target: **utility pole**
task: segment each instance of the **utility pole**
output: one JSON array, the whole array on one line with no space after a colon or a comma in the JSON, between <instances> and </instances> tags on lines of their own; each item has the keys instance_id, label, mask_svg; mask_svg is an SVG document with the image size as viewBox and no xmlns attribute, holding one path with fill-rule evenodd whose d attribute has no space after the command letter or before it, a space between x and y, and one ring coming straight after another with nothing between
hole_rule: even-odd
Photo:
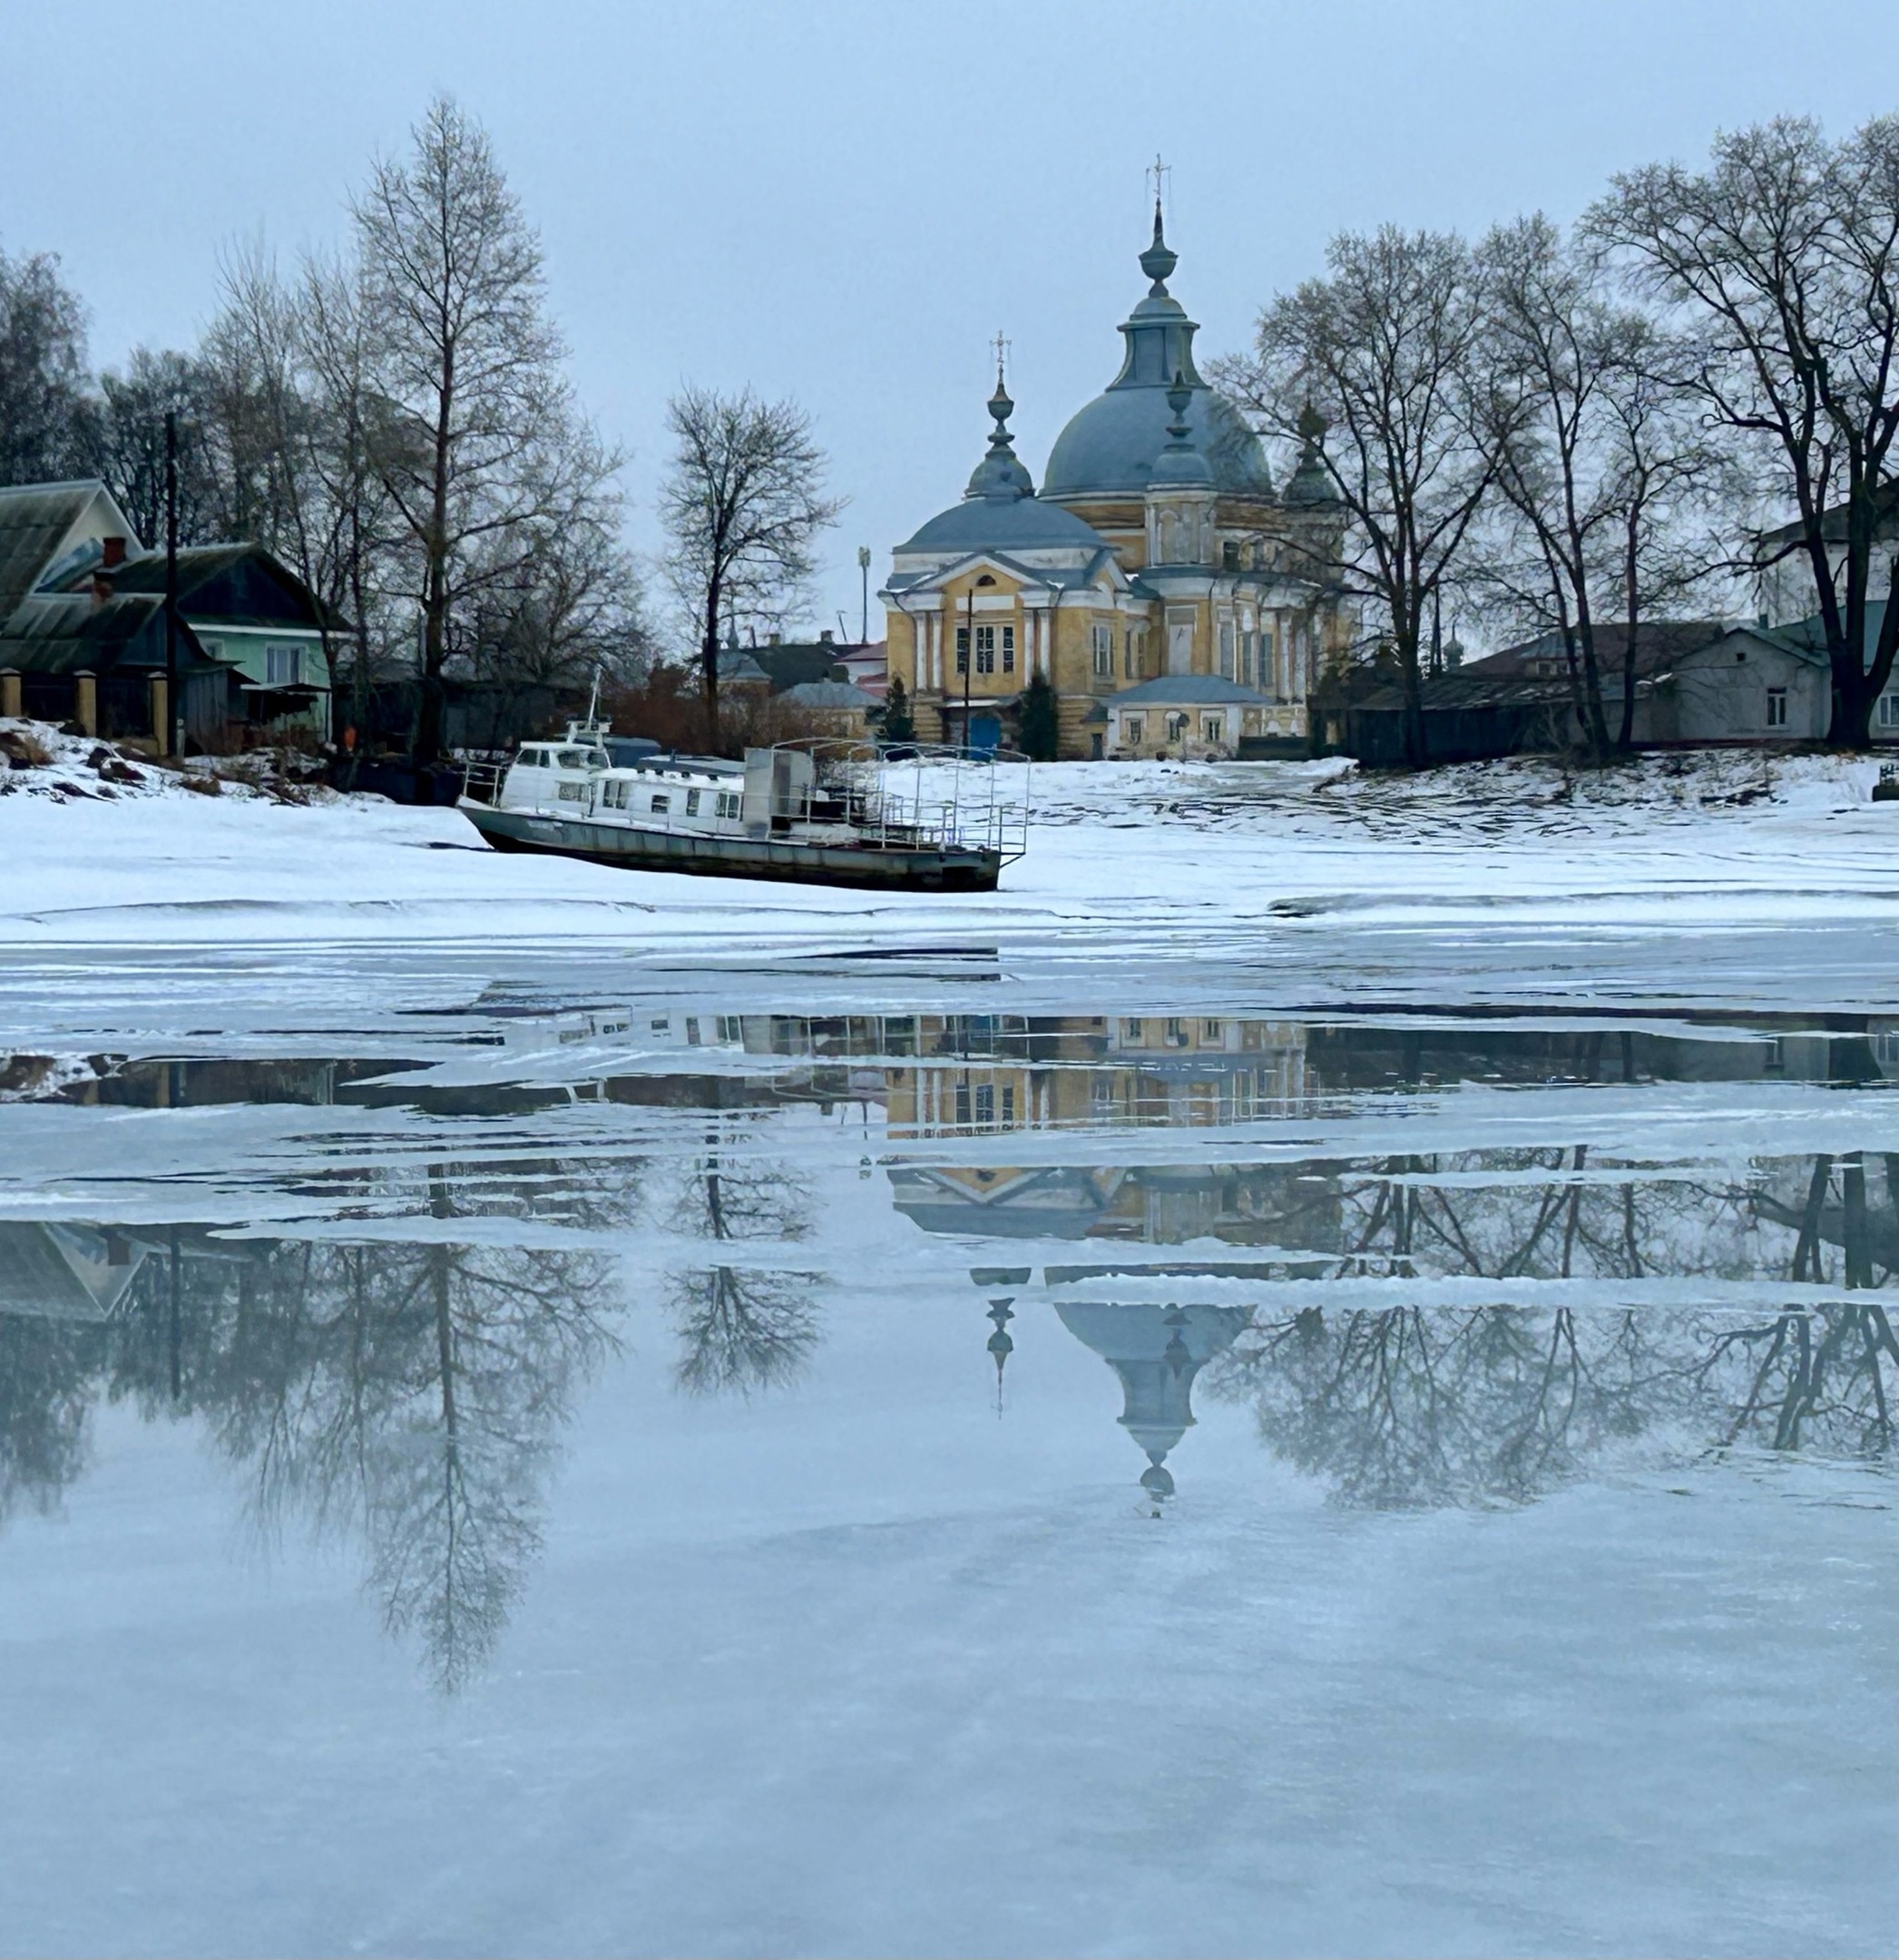
<instances>
[{"instance_id":1,"label":"utility pole","mask_svg":"<svg viewBox=\"0 0 1899 1960\"><path fill-rule=\"evenodd\" d=\"M857 552L857 562L860 571L860 580L862 591L862 607L859 645L868 644L867 623L867 590L868 572L871 562L871 553L869 547L860 545Z\"/></svg>"},{"instance_id":2,"label":"utility pole","mask_svg":"<svg viewBox=\"0 0 1899 1960\"><path fill-rule=\"evenodd\" d=\"M167 410L164 416L166 555L164 615L167 719L169 725L162 736L162 753L176 757L181 747L177 737L181 720L179 689L177 621L177 419L175 410Z\"/></svg>"},{"instance_id":3,"label":"utility pole","mask_svg":"<svg viewBox=\"0 0 1899 1960\"><path fill-rule=\"evenodd\" d=\"M964 689L963 750L965 756L971 752L971 680L974 665L975 645L974 634L974 584L966 594L966 626L963 665Z\"/></svg>"}]
</instances>

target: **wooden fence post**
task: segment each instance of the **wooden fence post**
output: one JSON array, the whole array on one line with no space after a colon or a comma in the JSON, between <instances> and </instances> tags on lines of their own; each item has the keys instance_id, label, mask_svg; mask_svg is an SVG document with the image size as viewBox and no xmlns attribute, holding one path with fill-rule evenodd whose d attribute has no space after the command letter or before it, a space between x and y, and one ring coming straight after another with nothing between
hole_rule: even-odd
<instances>
[{"instance_id":1,"label":"wooden fence post","mask_svg":"<svg viewBox=\"0 0 1899 1960\"><path fill-rule=\"evenodd\" d=\"M74 674L73 718L87 737L97 737L98 728L97 679L91 671L80 671Z\"/></svg>"},{"instance_id":2,"label":"wooden fence post","mask_svg":"<svg viewBox=\"0 0 1899 1960\"><path fill-rule=\"evenodd\" d=\"M23 717L23 687L21 672L13 669L0 670L0 718L17 719Z\"/></svg>"}]
</instances>

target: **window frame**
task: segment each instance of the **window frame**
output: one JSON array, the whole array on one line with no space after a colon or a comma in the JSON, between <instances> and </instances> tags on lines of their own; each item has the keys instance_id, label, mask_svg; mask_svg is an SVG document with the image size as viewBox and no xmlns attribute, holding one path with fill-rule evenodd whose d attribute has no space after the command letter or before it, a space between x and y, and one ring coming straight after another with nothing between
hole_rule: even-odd
<instances>
[{"instance_id":1,"label":"window frame","mask_svg":"<svg viewBox=\"0 0 1899 1960\"><path fill-rule=\"evenodd\" d=\"M994 675L996 671L996 653L997 630L994 624L979 624L974 629L975 672L979 675Z\"/></svg>"},{"instance_id":2,"label":"window frame","mask_svg":"<svg viewBox=\"0 0 1899 1960\"><path fill-rule=\"evenodd\" d=\"M1093 678L1112 680L1113 676L1113 630L1112 625L1096 622L1091 628L1091 668Z\"/></svg>"}]
</instances>

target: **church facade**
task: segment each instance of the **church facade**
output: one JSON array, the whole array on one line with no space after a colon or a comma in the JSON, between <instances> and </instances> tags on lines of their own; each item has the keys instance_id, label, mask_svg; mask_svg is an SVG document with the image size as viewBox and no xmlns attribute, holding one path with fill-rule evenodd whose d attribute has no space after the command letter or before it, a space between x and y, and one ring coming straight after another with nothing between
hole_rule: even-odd
<instances>
[{"instance_id":1,"label":"church facade","mask_svg":"<svg viewBox=\"0 0 1899 1960\"><path fill-rule=\"evenodd\" d=\"M1356 622L1330 576L1339 558L1343 520L1322 461L1323 422L1307 411L1298 466L1282 494L1275 491L1263 448L1237 409L1199 377L1193 358L1194 323L1166 287L1178 260L1165 242L1158 203L1152 241L1139 261L1151 286L1122 326L1123 366L1107 389L1072 417L1052 449L1040 493L1013 448L1002 376L988 407L995 426L963 498L896 547L885 588L890 671L908 691L917 739L987 747L1018 742L1023 692L1040 674L1055 695L1059 757L1234 756L1243 742L1293 748L1307 737L1307 697L1330 655L1349 644Z\"/></svg>"}]
</instances>

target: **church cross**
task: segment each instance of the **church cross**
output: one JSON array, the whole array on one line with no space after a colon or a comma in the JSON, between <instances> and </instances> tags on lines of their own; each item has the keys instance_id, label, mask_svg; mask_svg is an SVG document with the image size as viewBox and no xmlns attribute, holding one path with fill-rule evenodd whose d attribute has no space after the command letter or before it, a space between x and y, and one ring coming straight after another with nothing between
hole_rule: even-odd
<instances>
[{"instance_id":1,"label":"church cross","mask_svg":"<svg viewBox=\"0 0 1899 1960\"><path fill-rule=\"evenodd\" d=\"M1150 179L1157 209L1161 201L1166 180L1170 178L1172 166L1165 164L1158 151L1154 162L1144 172L1144 180Z\"/></svg>"},{"instance_id":2,"label":"church cross","mask_svg":"<svg viewBox=\"0 0 1899 1960\"><path fill-rule=\"evenodd\" d=\"M1005 338L1000 328L992 343L996 361L998 389L1003 388L1007 354L1013 347L1013 342Z\"/></svg>"}]
</instances>

